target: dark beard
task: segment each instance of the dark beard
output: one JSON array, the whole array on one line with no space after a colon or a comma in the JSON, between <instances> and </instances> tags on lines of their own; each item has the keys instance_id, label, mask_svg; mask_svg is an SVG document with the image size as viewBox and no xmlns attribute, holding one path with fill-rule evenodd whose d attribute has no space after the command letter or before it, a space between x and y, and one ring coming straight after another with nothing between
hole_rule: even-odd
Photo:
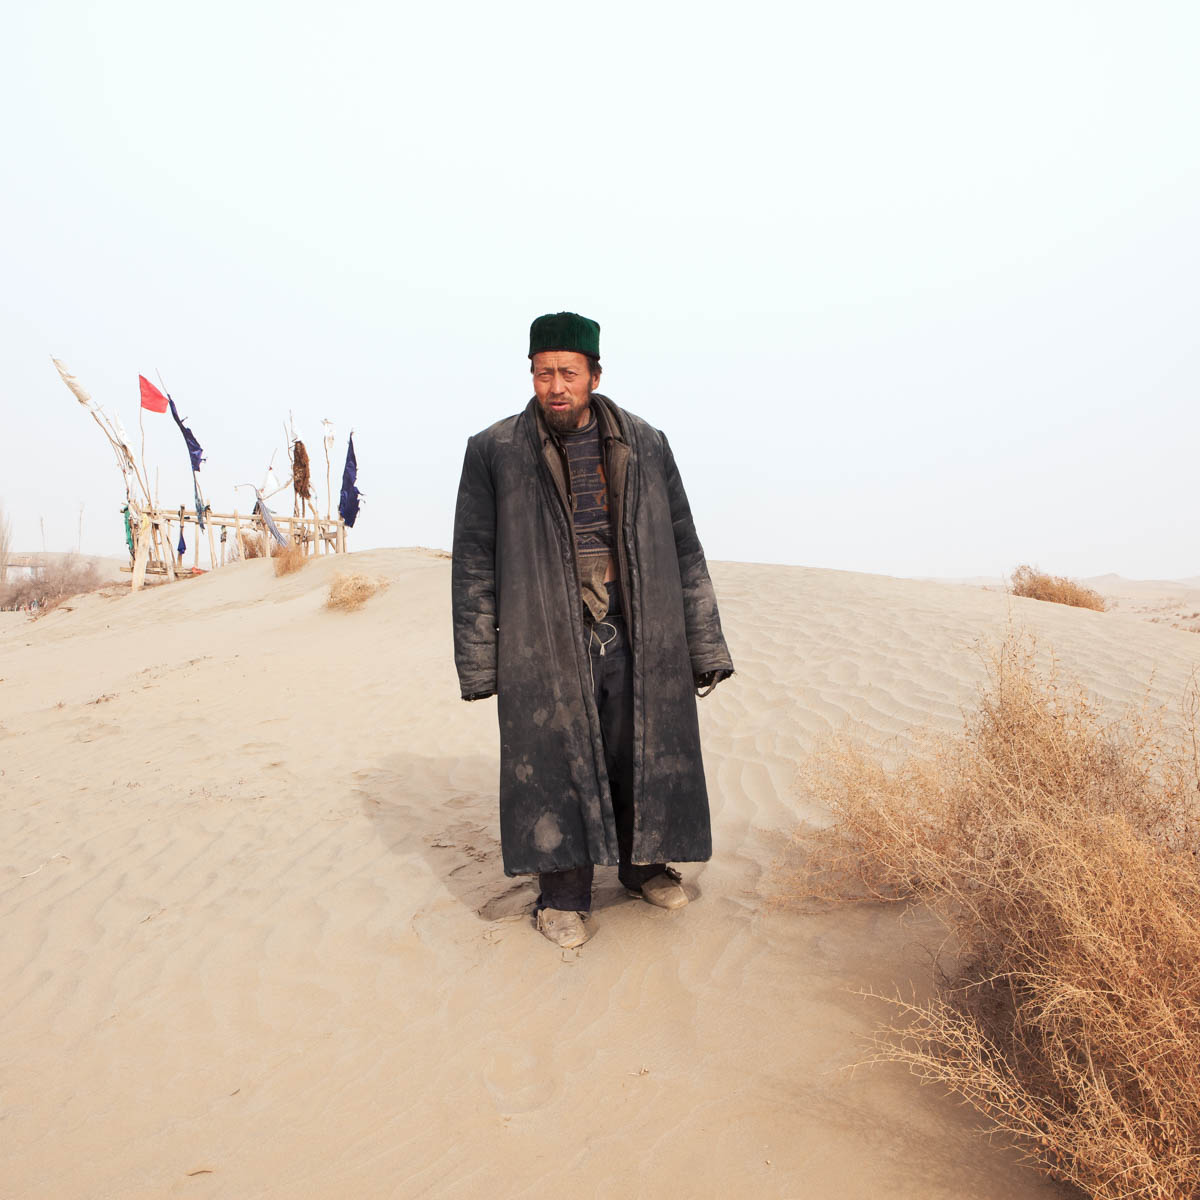
<instances>
[{"instance_id":1,"label":"dark beard","mask_svg":"<svg viewBox=\"0 0 1200 1200\"><path fill-rule=\"evenodd\" d=\"M558 434L574 432L578 427L579 414L575 411L570 409L560 413L548 408L544 408L543 413L548 428ZM589 394L589 405L591 398Z\"/></svg>"}]
</instances>

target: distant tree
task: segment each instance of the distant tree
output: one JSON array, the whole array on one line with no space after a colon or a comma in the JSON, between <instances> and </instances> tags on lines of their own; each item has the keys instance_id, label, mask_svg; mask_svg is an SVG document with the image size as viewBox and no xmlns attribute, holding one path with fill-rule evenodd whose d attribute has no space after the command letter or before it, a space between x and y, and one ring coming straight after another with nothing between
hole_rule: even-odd
<instances>
[{"instance_id":1,"label":"distant tree","mask_svg":"<svg viewBox=\"0 0 1200 1200\"><path fill-rule=\"evenodd\" d=\"M2 505L0 505L0 590L5 584L11 548L11 523Z\"/></svg>"}]
</instances>

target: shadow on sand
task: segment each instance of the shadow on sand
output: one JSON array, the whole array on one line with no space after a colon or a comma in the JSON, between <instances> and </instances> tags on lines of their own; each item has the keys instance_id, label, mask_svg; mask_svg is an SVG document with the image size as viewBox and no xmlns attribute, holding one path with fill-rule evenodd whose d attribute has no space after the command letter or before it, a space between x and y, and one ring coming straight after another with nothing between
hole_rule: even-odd
<instances>
[{"instance_id":1,"label":"shadow on sand","mask_svg":"<svg viewBox=\"0 0 1200 1200\"><path fill-rule=\"evenodd\" d=\"M364 814L370 819L384 844L396 855L420 854L457 900L486 923L530 912L538 894L536 876L506 877L503 870L496 795L498 760L484 755L452 758L398 753L382 760L376 768L355 772L355 792ZM641 901L621 886L615 867L598 867L593 888L593 911ZM685 885L691 898L696 898L699 890L692 884Z\"/></svg>"}]
</instances>

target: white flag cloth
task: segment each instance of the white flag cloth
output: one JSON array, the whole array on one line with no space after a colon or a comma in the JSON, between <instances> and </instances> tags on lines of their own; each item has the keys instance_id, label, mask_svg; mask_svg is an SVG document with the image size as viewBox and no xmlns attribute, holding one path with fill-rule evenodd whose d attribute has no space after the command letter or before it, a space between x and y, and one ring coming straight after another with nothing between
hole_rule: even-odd
<instances>
[{"instance_id":1,"label":"white flag cloth","mask_svg":"<svg viewBox=\"0 0 1200 1200\"><path fill-rule=\"evenodd\" d=\"M81 404L95 412L95 406L89 394L78 381L67 369L63 363L56 358L51 358L63 381L77 398Z\"/></svg>"},{"instance_id":2,"label":"white flag cloth","mask_svg":"<svg viewBox=\"0 0 1200 1200\"><path fill-rule=\"evenodd\" d=\"M133 483L138 481L133 451L127 435L118 417L109 417L102 407L94 401L86 390L59 359L51 358L63 381L77 399L91 414L101 428L113 449L125 479L127 492L131 490Z\"/></svg>"},{"instance_id":3,"label":"white flag cloth","mask_svg":"<svg viewBox=\"0 0 1200 1200\"><path fill-rule=\"evenodd\" d=\"M119 417L114 416L110 420L117 437L122 448L129 457L130 461L133 462L133 454L128 435L121 422Z\"/></svg>"}]
</instances>

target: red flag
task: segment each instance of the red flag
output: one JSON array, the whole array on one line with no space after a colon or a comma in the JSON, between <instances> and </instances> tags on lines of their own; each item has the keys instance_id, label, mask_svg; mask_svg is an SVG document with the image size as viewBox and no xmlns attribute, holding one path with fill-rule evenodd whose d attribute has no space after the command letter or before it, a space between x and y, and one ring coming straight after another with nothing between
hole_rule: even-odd
<instances>
[{"instance_id":1,"label":"red flag","mask_svg":"<svg viewBox=\"0 0 1200 1200\"><path fill-rule=\"evenodd\" d=\"M141 406L153 412L162 413L166 411L168 406L168 398L144 377L139 375Z\"/></svg>"}]
</instances>

